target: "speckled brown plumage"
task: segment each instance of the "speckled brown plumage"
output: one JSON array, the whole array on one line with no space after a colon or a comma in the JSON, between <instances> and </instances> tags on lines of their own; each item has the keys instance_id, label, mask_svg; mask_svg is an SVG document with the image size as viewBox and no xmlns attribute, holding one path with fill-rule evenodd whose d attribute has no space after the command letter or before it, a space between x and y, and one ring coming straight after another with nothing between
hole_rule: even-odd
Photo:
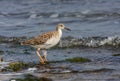
<instances>
[{"instance_id":1,"label":"speckled brown plumage","mask_svg":"<svg viewBox=\"0 0 120 81\"><path fill-rule=\"evenodd\" d=\"M25 41L20 44L24 45L37 45L44 44L46 41L54 36L57 36L58 32L54 31L52 32L50 32L44 33L38 36L31 39Z\"/></svg>"}]
</instances>

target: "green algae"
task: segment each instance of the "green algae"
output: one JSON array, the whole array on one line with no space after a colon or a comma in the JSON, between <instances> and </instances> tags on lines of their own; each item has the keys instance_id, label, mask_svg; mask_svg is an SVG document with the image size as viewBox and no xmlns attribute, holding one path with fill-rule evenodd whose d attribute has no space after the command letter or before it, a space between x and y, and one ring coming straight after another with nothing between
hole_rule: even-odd
<instances>
[{"instance_id":1,"label":"green algae","mask_svg":"<svg viewBox=\"0 0 120 81\"><path fill-rule=\"evenodd\" d=\"M3 71L6 71L4 72L9 71L10 71L14 72L24 70L22 69L27 69L29 67L38 67L42 65L39 63L33 63L35 62L30 63L18 62L12 62L8 64L10 65L6 67ZM64 62L65 63L69 62L80 63L90 62L91 60L87 58L79 57L75 57L73 58L69 58L64 60L56 61L52 61L46 62L45 66L46 65L48 65L52 63L59 63ZM44 66L43 64L42 66ZM51 68L50 66L49 68Z\"/></svg>"},{"instance_id":2,"label":"green algae","mask_svg":"<svg viewBox=\"0 0 120 81\"><path fill-rule=\"evenodd\" d=\"M71 58L65 59L65 61L72 62L83 62L81 63L86 62L91 62L91 60L87 58L79 57L73 57L75 58Z\"/></svg>"},{"instance_id":3,"label":"green algae","mask_svg":"<svg viewBox=\"0 0 120 81\"><path fill-rule=\"evenodd\" d=\"M114 54L111 56L120 56L120 54Z\"/></svg>"},{"instance_id":4,"label":"green algae","mask_svg":"<svg viewBox=\"0 0 120 81\"><path fill-rule=\"evenodd\" d=\"M23 69L27 67L28 65L26 63L22 62L13 62L9 63L9 65L10 66L6 67L12 71L18 71Z\"/></svg>"},{"instance_id":5,"label":"green algae","mask_svg":"<svg viewBox=\"0 0 120 81\"><path fill-rule=\"evenodd\" d=\"M75 57L73 58L69 58L64 60L54 61L47 62L47 64L51 63L55 63L68 62L81 62L82 63L87 62L91 62L91 60L87 58L79 57Z\"/></svg>"}]
</instances>

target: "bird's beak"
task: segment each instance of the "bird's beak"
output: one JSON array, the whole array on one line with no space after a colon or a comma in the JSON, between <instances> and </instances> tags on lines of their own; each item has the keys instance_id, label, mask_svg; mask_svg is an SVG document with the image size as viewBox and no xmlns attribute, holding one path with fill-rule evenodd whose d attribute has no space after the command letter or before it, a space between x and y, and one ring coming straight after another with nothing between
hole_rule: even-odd
<instances>
[{"instance_id":1,"label":"bird's beak","mask_svg":"<svg viewBox=\"0 0 120 81\"><path fill-rule=\"evenodd\" d=\"M63 28L70 31L72 30L66 27Z\"/></svg>"}]
</instances>

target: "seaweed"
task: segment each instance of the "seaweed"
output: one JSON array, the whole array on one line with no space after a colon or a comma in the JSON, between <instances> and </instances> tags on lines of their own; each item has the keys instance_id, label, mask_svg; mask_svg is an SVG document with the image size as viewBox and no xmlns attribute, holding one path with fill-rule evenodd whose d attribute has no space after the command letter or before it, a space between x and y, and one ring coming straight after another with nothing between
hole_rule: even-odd
<instances>
[{"instance_id":1,"label":"seaweed","mask_svg":"<svg viewBox=\"0 0 120 81\"><path fill-rule=\"evenodd\" d=\"M9 63L9 65L10 66L6 67L12 71L18 71L23 69L27 67L28 65L26 63L22 62L13 62Z\"/></svg>"},{"instance_id":2,"label":"seaweed","mask_svg":"<svg viewBox=\"0 0 120 81\"><path fill-rule=\"evenodd\" d=\"M120 54L114 54L111 56L120 56Z\"/></svg>"},{"instance_id":3,"label":"seaweed","mask_svg":"<svg viewBox=\"0 0 120 81\"><path fill-rule=\"evenodd\" d=\"M73 62L91 62L91 60L87 58L79 57L75 57L73 58L69 58L64 61Z\"/></svg>"}]
</instances>

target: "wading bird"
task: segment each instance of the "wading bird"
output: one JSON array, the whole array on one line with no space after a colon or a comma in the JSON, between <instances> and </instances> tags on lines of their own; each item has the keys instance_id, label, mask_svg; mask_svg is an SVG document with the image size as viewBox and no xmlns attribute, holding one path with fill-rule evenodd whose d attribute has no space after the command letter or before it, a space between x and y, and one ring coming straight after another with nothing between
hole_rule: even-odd
<instances>
[{"instance_id":1,"label":"wading bird","mask_svg":"<svg viewBox=\"0 0 120 81\"><path fill-rule=\"evenodd\" d=\"M56 43L57 45L60 40L62 36L62 29L71 30L63 25L65 24L60 24L62 23L58 24L55 31L43 33L44 34L38 35L38 36L31 39L26 40L22 42L21 41L21 45L29 45L35 48L36 48L36 53L39 57L40 62L43 64L45 64L45 61L49 61L47 59L47 51L46 50L56 45ZM43 50L44 60L42 57L39 52L41 50Z\"/></svg>"}]
</instances>

